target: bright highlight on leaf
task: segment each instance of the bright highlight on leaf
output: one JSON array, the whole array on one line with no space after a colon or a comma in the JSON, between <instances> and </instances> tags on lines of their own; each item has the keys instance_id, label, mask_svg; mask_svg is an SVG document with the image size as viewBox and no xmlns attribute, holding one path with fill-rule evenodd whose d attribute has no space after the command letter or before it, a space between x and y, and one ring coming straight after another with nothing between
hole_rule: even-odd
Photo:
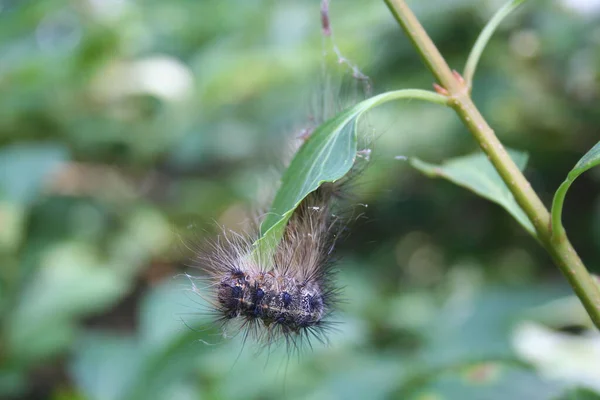
<instances>
[{"instance_id":1,"label":"bright highlight on leaf","mask_svg":"<svg viewBox=\"0 0 600 400\"><path fill-rule=\"evenodd\" d=\"M409 158L409 164L431 178L442 177L479 195L502 206L533 236L536 236L534 227L516 201L506 185L491 163L483 153L479 153L455 158L438 165L425 162L417 158ZM510 156L522 171L526 167L528 157L526 153L513 150L508 150Z\"/></svg>"},{"instance_id":2,"label":"bright highlight on leaf","mask_svg":"<svg viewBox=\"0 0 600 400\"><path fill-rule=\"evenodd\" d=\"M556 192L553 201L551 213L552 213L553 237L563 233L564 229L562 225L562 211L567 191L576 178L586 171L596 166L600 165L600 141L587 152L569 173L566 180L562 183Z\"/></svg>"},{"instance_id":3,"label":"bright highlight on leaf","mask_svg":"<svg viewBox=\"0 0 600 400\"><path fill-rule=\"evenodd\" d=\"M445 105L448 98L430 91L411 89L383 93L366 100L337 115L324 123L315 130L300 149L283 175L280 187L275 197L269 213L261 225L261 236L255 244L257 251L261 254L266 254L278 244L286 224L294 210L307 195L326 182L335 182L349 172L356 158L357 146L357 131L358 121L363 113L380 104L397 99L419 99Z\"/></svg>"}]
</instances>

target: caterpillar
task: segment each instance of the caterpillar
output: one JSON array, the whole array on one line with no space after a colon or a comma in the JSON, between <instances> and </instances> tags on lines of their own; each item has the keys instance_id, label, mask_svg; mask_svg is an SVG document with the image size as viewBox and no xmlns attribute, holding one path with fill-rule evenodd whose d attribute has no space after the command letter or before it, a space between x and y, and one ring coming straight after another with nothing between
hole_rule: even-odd
<instances>
[{"instance_id":1,"label":"caterpillar","mask_svg":"<svg viewBox=\"0 0 600 400\"><path fill-rule=\"evenodd\" d=\"M261 256L255 252L255 244L258 234L243 235L226 231L214 242L210 244L210 251L199 253L196 263L206 274L208 283L204 289L193 286L193 290L208 301L217 324L226 332L229 327L242 334L244 344L250 336L267 347L283 341L289 349L300 349L303 344L315 339L323 343L328 343L327 333L336 325L331 317L340 300L340 291L335 278L333 248L343 228L335 206L341 194L356 174L355 167L340 181L323 183L315 190L307 195L294 210L286 225L281 239L271 254ZM323 0L321 6L323 36L331 40L337 63L351 67L353 79L362 83L366 92L370 92L370 79L344 57L333 42L329 16L329 0ZM336 103L329 96L334 93L325 89L319 98L320 108L312 120L323 122L340 110L339 103L336 111L326 107ZM357 153L357 157L369 161L370 150L364 150ZM314 127L303 131L299 138L308 141ZM325 83L331 83L327 78Z\"/></svg>"},{"instance_id":2,"label":"caterpillar","mask_svg":"<svg viewBox=\"0 0 600 400\"><path fill-rule=\"evenodd\" d=\"M253 337L256 342L269 346L283 340L289 349L300 349L303 343L310 343L313 338L327 344L327 333L336 322L329 320L339 300L339 289L335 283L333 248L341 228L339 218L333 214L332 207L341 183L325 183L305 198L296 209L288 222L281 240L272 254L260 258L253 254L253 236L229 232L225 232L210 246L211 250L197 255L197 263L207 275L208 283L204 289L194 286L194 290L208 300L217 324L223 329L233 326L235 330L242 333L244 343L248 337Z\"/></svg>"},{"instance_id":3,"label":"caterpillar","mask_svg":"<svg viewBox=\"0 0 600 400\"><path fill-rule=\"evenodd\" d=\"M280 241L268 256L255 251L255 242L259 237L258 222L248 235L223 230L217 240L208 243L208 251L198 251L194 264L204 272L206 284L201 287L193 285L192 290L207 301L216 324L227 337L231 331L242 334L244 344L249 337L265 347L284 342L288 350L300 350L306 342L312 348L311 341L315 339L324 344L328 344L328 333L335 328L336 322L331 319L340 301L340 289L336 283L334 248L344 229L344 222L349 216L340 205L341 200L347 200L348 189L364 166L356 163L344 177L334 182L324 182L300 202L288 220ZM370 149L357 151L356 160L369 161ZM312 129L304 130L299 138L305 143L311 138ZM323 121L333 111L322 107L323 114L315 119ZM328 89L321 93L326 104L331 93Z\"/></svg>"}]
</instances>

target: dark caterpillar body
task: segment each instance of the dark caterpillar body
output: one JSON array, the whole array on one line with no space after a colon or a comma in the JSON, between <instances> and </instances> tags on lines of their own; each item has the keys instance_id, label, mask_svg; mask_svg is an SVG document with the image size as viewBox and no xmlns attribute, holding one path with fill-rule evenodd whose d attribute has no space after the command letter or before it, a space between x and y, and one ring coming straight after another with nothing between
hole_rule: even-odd
<instances>
[{"instance_id":1,"label":"dark caterpillar body","mask_svg":"<svg viewBox=\"0 0 600 400\"><path fill-rule=\"evenodd\" d=\"M249 319L260 319L268 327L274 324L280 325L283 330L297 333L303 328L317 325L321 320L325 311L320 289L316 283L310 282L298 282L294 279L276 277L272 271L267 273L260 273L256 276L245 274L241 271L236 271L222 281L217 296L223 312L229 318L243 317Z\"/></svg>"},{"instance_id":2,"label":"dark caterpillar body","mask_svg":"<svg viewBox=\"0 0 600 400\"><path fill-rule=\"evenodd\" d=\"M301 202L288 222L282 239L272 256L258 260L253 256L251 239L238 236L224 235L219 242L213 245L213 252L201 257L202 267L209 273L212 290L212 303L219 321L224 326L235 321L245 336L251 335L268 345L283 339L296 348L300 341L314 337L322 342L326 341L325 332L332 324L327 318L334 309L338 290L332 282L331 253L337 233L337 224L329 209L337 187L333 184L324 184Z\"/></svg>"}]
</instances>

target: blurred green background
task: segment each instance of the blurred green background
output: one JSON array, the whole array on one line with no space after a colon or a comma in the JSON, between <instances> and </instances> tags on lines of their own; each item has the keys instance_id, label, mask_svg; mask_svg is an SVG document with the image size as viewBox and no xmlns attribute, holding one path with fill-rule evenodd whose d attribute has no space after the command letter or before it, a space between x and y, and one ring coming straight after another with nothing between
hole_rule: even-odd
<instances>
[{"instance_id":1,"label":"blurred green background","mask_svg":"<svg viewBox=\"0 0 600 400\"><path fill-rule=\"evenodd\" d=\"M338 247L340 279L346 301L336 319L341 322L328 347L316 345L289 359L283 349L257 355L255 346L220 336L201 314L203 305L181 273L201 274L191 265L186 243L198 244L215 237L217 223L236 230L248 215L244 212L273 188L288 142L322 111L309 99L322 88L323 51L332 49L321 33L318 1L243 0L1 0L0 9L0 399L109 400L140 399L598 399L600 390L600 340L555 265L503 209L445 181L428 180L395 156L417 156L433 163L476 150L473 140L451 111L418 102L391 103L370 113L364 135L374 153L352 194L360 216L349 221L347 239ZM527 175L546 203L577 160L598 141L600 81L600 5L597 0L532 1L502 25L485 52L475 80L474 99L506 145L531 153ZM430 88L433 80L381 1L333 0L330 11L336 45L372 79L374 93L409 87ZM460 69L477 34L502 1L447 0L409 2L453 68ZM576 181L568 195L564 217L569 236L590 269L600 272L600 170L592 170ZM332 69L331 75L350 74L343 65Z\"/></svg>"}]
</instances>

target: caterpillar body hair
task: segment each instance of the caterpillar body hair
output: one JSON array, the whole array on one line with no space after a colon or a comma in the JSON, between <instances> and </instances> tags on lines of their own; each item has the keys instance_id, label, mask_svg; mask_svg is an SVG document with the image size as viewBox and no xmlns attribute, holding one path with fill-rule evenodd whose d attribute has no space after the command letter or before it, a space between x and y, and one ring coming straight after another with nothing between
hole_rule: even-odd
<instances>
[{"instance_id":1,"label":"caterpillar body hair","mask_svg":"<svg viewBox=\"0 0 600 400\"><path fill-rule=\"evenodd\" d=\"M208 275L207 290L199 294L208 300L218 323L224 330L232 326L243 335L244 343L249 336L266 346L284 341L289 349L299 349L303 342L309 343L313 339L327 343L326 333L334 324L330 317L339 299L339 289L335 286L332 249L341 228L337 218L332 214L332 207L339 185L335 183L325 183L305 198L290 217L281 240L272 254L257 258L253 253L253 237L225 232L211 247L211 251L198 256L199 265Z\"/></svg>"},{"instance_id":2,"label":"caterpillar body hair","mask_svg":"<svg viewBox=\"0 0 600 400\"><path fill-rule=\"evenodd\" d=\"M355 163L344 177L334 182L324 182L300 202L288 220L280 240L269 255L257 253L255 244L259 236L259 220L248 235L224 230L217 240L208 243L209 250L197 252L195 263L204 273L207 284L199 287L194 284L192 290L207 301L216 323L223 331L224 336L241 335L244 343L250 338L260 345L267 347L284 342L289 352L300 350L304 344L311 346L312 339L328 345L328 333L334 329L337 323L331 319L340 301L340 289L336 282L334 246L344 231L344 223L348 216L338 204L348 202L348 189L355 183L355 179L363 170L369 160L370 149L357 151ZM310 138L311 131L306 131L298 138L303 143ZM314 122L324 122L330 113L325 110L324 115L316 117ZM290 158L299 147L293 146L289 154ZM331 94L325 90L324 95Z\"/></svg>"}]
</instances>

